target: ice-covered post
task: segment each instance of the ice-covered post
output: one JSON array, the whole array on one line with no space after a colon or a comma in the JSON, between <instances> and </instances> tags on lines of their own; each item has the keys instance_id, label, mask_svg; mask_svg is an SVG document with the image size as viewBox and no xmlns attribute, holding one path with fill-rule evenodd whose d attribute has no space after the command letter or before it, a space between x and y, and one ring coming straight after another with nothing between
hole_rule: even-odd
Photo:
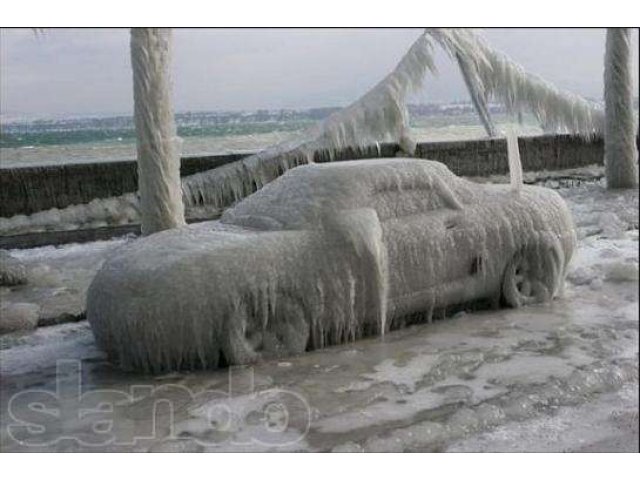
<instances>
[{"instance_id":1,"label":"ice-covered post","mask_svg":"<svg viewBox=\"0 0 640 480\"><path fill-rule=\"evenodd\" d=\"M630 54L630 33L628 28L608 28L606 38L604 83L605 113L605 171L608 188L636 188L638 184L638 167L637 162L638 154L636 142L636 131L634 123L632 100L632 84Z\"/></svg>"},{"instance_id":2,"label":"ice-covered post","mask_svg":"<svg viewBox=\"0 0 640 480\"><path fill-rule=\"evenodd\" d=\"M131 33L131 58L133 73L134 97L134 115L137 143L138 185L139 186L142 234L147 235L155 232L180 226L185 224L180 177L179 139L177 135L172 104L170 67L172 35L170 28L132 28Z\"/></svg>"},{"instance_id":3,"label":"ice-covered post","mask_svg":"<svg viewBox=\"0 0 640 480\"><path fill-rule=\"evenodd\" d=\"M469 64L460 54L456 54L456 58L462 75L472 100L472 102L478 114L488 136L493 137L497 137L497 131L489 113L486 96L482 90L482 85L475 80Z\"/></svg>"}]
</instances>

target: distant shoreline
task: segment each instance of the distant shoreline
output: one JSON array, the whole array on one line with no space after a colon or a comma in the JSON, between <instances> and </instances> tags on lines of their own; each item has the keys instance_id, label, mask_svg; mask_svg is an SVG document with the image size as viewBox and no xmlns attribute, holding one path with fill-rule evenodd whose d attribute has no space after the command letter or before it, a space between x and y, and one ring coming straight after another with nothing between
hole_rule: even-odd
<instances>
[{"instance_id":1,"label":"distant shoreline","mask_svg":"<svg viewBox=\"0 0 640 480\"><path fill-rule=\"evenodd\" d=\"M0 125L0 168L127 160L135 159L135 133L132 116L108 116L104 117L78 117L50 120L19 121ZM181 154L186 155L206 155L253 152L296 137L307 128L325 118L338 109L338 107L297 110L265 110L229 112L185 112L176 114L177 133L183 140ZM466 140L484 138L486 134L472 105L466 102L454 102L443 104L408 105L415 140L427 142ZM492 116L499 130L508 125L515 128L519 135L534 135L543 133L533 115L524 115L521 122L507 114L502 106L491 103Z\"/></svg>"}]
</instances>

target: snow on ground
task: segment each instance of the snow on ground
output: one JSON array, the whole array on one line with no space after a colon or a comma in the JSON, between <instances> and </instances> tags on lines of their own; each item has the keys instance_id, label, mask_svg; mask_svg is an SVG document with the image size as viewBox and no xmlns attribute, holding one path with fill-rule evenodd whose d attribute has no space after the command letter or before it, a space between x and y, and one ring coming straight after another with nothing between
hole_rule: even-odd
<instances>
[{"instance_id":1,"label":"snow on ground","mask_svg":"<svg viewBox=\"0 0 640 480\"><path fill-rule=\"evenodd\" d=\"M567 199L575 218L580 238L563 297L550 304L519 309L462 313L434 324L415 326L386 336L245 368L155 376L132 375L113 370L97 349L86 321L42 328L31 333L0 336L1 418L0 447L3 451L45 450L194 451L638 451L638 191L607 192L595 174L576 183L541 175L535 180L550 183ZM68 302L68 311L82 311L86 285L107 254L128 239L10 252L43 275L34 291L17 287L2 290L2 302L33 303L50 312ZM112 419L109 429L91 429L94 421ZM42 425L42 430L25 428L25 422ZM78 380L85 395L78 397ZM79 415L89 407L93 414Z\"/></svg>"},{"instance_id":2,"label":"snow on ground","mask_svg":"<svg viewBox=\"0 0 640 480\"><path fill-rule=\"evenodd\" d=\"M8 287L0 287L0 300L2 316L0 323L15 323L30 312L34 312L37 322L48 324L78 319L84 316L86 291L93 277L108 254L116 248L132 238L128 237L115 240L94 242L86 244L71 244L58 247L50 246L24 250L12 250L8 253L14 258L20 261L27 271L27 284Z\"/></svg>"}]
</instances>

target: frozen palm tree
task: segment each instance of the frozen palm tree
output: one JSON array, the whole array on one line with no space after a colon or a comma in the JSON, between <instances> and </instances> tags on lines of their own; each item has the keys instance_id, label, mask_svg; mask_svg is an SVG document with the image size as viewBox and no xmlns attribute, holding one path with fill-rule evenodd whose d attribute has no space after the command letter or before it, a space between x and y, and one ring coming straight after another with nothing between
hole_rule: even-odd
<instances>
[{"instance_id":1,"label":"frozen palm tree","mask_svg":"<svg viewBox=\"0 0 640 480\"><path fill-rule=\"evenodd\" d=\"M525 111L529 111L535 115L541 125L548 129L590 136L602 132L604 123L604 114L600 108L578 95L558 89L554 85L538 76L531 73L499 51L493 49L483 38L470 29L452 29L430 28L426 31L444 50L453 59L458 60L472 97L479 92L486 99L493 97L503 102L509 112L519 115Z\"/></svg>"},{"instance_id":2,"label":"frozen palm tree","mask_svg":"<svg viewBox=\"0 0 640 480\"><path fill-rule=\"evenodd\" d=\"M170 28L132 28L130 46L134 93L134 118L136 133L139 197L139 206L142 233L146 235L159 231L180 226L185 224L181 191L179 145L180 140L177 136L171 97L171 77L170 73L172 34ZM123 195L121 203L137 203L128 195ZM36 36L43 34L47 29L31 28Z\"/></svg>"},{"instance_id":3,"label":"frozen palm tree","mask_svg":"<svg viewBox=\"0 0 640 480\"><path fill-rule=\"evenodd\" d=\"M136 122L143 232L148 233L183 224L183 202L192 215L202 217L218 213L276 178L290 168L313 161L315 151L326 151L332 160L336 151L348 147L361 148L381 142L397 142L405 154L414 154L415 142L411 139L406 106L407 94L421 86L428 71L435 72L433 57L433 43L439 44L460 67L473 101L489 135L493 137L495 131L486 107L488 98L495 98L503 102L509 111L519 116L525 111L531 111L547 131L564 131L590 137L604 132L604 111L596 105L573 93L560 90L545 80L532 74L500 52L493 49L485 40L470 29L428 29L422 33L390 74L357 101L326 119L321 124L306 131L297 139L276 145L259 153L221 167L186 177L182 180L182 202L179 197L179 167L175 141L175 131L169 93L169 32L161 29L141 29L132 31L132 54L136 95ZM114 200L132 209L138 202L128 194ZM144 42L165 52L151 55ZM74 206L60 212L75 217Z\"/></svg>"},{"instance_id":4,"label":"frozen palm tree","mask_svg":"<svg viewBox=\"0 0 640 480\"><path fill-rule=\"evenodd\" d=\"M410 138L406 104L407 94L421 85L428 71L435 72L432 53L432 39L441 46L459 65L475 106L489 135L494 136L495 130L486 107L487 99L493 96L503 102L511 113L521 114L525 110L531 111L545 128L590 136L603 132L604 114L596 105L573 93L559 90L552 84L529 72L500 52L493 49L479 36L469 29L425 29L393 71L371 90L351 105L328 118L319 126L306 132L301 140L279 145L244 160L186 178L183 182L184 201L187 207L209 205L219 210L244 197L275 178L289 168L310 161L314 150L335 150L346 147L361 147L379 141L398 142L405 153L413 153L416 144Z\"/></svg>"},{"instance_id":5,"label":"frozen palm tree","mask_svg":"<svg viewBox=\"0 0 640 480\"><path fill-rule=\"evenodd\" d=\"M180 161L178 149L179 140L177 136L172 105L171 94L170 62L172 37L171 30L164 28L133 28L131 32L131 60L133 72L134 96L134 114L137 144L138 177L142 234L148 234L183 225L185 221L181 194L180 171Z\"/></svg>"},{"instance_id":6,"label":"frozen palm tree","mask_svg":"<svg viewBox=\"0 0 640 480\"><path fill-rule=\"evenodd\" d=\"M486 95L477 81L474 81L474 74L472 70L472 67L461 55L457 54L456 57L459 67L472 101L475 108L488 136L493 137L497 136L497 130L491 118L488 108Z\"/></svg>"},{"instance_id":7,"label":"frozen palm tree","mask_svg":"<svg viewBox=\"0 0 640 480\"><path fill-rule=\"evenodd\" d=\"M636 136L636 130L634 124L632 101L632 84L630 54L630 33L628 28L609 28L607 31L605 57L604 90L606 122L605 131L605 170L608 188L634 188L638 186L638 174Z\"/></svg>"},{"instance_id":8,"label":"frozen palm tree","mask_svg":"<svg viewBox=\"0 0 640 480\"><path fill-rule=\"evenodd\" d=\"M407 96L420 87L428 71L435 72L432 54L433 46L429 37L423 32L391 72L363 96L347 107L331 115L320 124L305 131L298 139L278 144L259 153L225 166L193 175L183 180L183 201L188 208L207 206L215 211L222 209L252 193L277 177L290 168L313 161L314 152L325 151L333 160L335 152L348 147L363 148L381 142L397 142L404 153L410 155L415 152L416 144L411 138L406 103Z\"/></svg>"}]
</instances>

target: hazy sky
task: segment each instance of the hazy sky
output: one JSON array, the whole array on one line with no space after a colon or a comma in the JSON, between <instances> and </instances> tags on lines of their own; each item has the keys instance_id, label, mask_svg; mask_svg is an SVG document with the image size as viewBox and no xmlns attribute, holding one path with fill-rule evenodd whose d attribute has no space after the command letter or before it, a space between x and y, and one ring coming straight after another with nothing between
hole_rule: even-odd
<instances>
[{"instance_id":1,"label":"hazy sky","mask_svg":"<svg viewBox=\"0 0 640 480\"><path fill-rule=\"evenodd\" d=\"M174 93L176 110L221 110L339 106L353 101L390 71L420 33L417 29L324 30L204 30L175 30ZM28 30L2 30L0 40L0 99L2 116L27 115L56 116L74 114L132 113L132 84L127 30L111 29L60 30L52 29L39 36ZM483 32L490 44L509 55L529 70L542 76L559 86L589 97L601 98L605 31L600 29L488 29ZM466 99L467 95L456 66L442 55L437 55L440 78L427 80L424 90L415 99L422 102L437 102ZM636 89L638 65L638 38L635 30L633 55Z\"/></svg>"}]
</instances>

